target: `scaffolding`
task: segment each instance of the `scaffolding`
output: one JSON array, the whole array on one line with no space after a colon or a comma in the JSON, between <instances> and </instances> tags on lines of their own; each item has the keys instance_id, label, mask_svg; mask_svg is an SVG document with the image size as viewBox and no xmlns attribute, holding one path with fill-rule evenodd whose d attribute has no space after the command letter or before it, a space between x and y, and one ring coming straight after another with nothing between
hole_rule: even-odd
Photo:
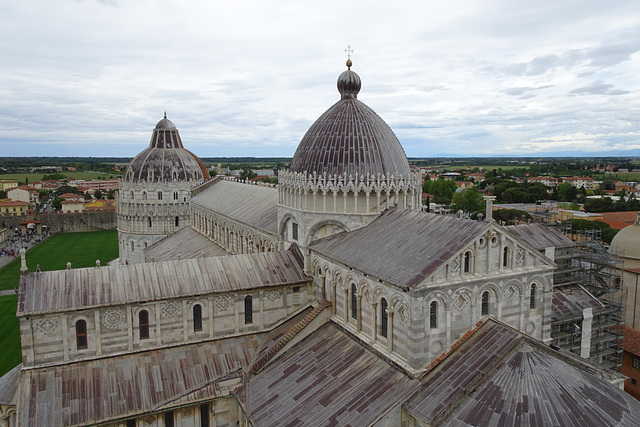
<instances>
[{"instance_id":1,"label":"scaffolding","mask_svg":"<svg viewBox=\"0 0 640 427\"><path fill-rule=\"evenodd\" d=\"M600 230L572 230L570 221L558 224L560 230L575 243L575 246L557 249L555 262L559 266L554 274L554 291L571 293L571 289L581 289L597 300L600 304L593 304L593 316L591 330L589 359L605 368L616 370L622 365L624 325L622 280L617 273L616 265L619 261L610 255L602 243ZM582 343L583 314L575 313L552 319L552 336L555 345L580 355Z\"/></svg>"}]
</instances>

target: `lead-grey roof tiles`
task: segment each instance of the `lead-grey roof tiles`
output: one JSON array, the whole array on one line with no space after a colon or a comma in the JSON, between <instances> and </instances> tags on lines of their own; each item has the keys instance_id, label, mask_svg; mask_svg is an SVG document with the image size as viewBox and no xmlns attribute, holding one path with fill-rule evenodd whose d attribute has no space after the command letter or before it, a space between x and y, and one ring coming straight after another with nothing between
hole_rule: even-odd
<instances>
[{"instance_id":1,"label":"lead-grey roof tiles","mask_svg":"<svg viewBox=\"0 0 640 427\"><path fill-rule=\"evenodd\" d=\"M201 399L212 399L211 384L246 367L254 355L262 335L258 334L231 338L196 344L111 357L44 368L23 371L22 387L19 391L21 409L18 413L18 425L29 426L44 426L91 425L156 411L165 406L175 406L186 395L208 387L208 394Z\"/></svg>"},{"instance_id":2,"label":"lead-grey roof tiles","mask_svg":"<svg viewBox=\"0 0 640 427\"><path fill-rule=\"evenodd\" d=\"M379 417L408 398L419 386L419 382L411 378L341 330L332 323L327 323L283 355L269 364L259 373L251 378L250 386L245 391L250 397L242 395L253 423L257 426L321 426L325 425L356 426L370 425Z\"/></svg>"},{"instance_id":3,"label":"lead-grey roof tiles","mask_svg":"<svg viewBox=\"0 0 640 427\"><path fill-rule=\"evenodd\" d=\"M539 223L533 223L531 224L525 224L506 226L505 229L533 247L538 250L541 250L550 247L562 248L575 246L576 244L555 228Z\"/></svg>"},{"instance_id":4,"label":"lead-grey roof tiles","mask_svg":"<svg viewBox=\"0 0 640 427\"><path fill-rule=\"evenodd\" d=\"M367 226L348 233L342 233L313 242L310 246L311 250L319 253L331 259L387 282L400 287L410 287L418 284L439 266L492 226L490 223L461 219L451 216L440 215L402 209L390 209Z\"/></svg>"},{"instance_id":5,"label":"lead-grey roof tiles","mask_svg":"<svg viewBox=\"0 0 640 427\"><path fill-rule=\"evenodd\" d=\"M319 174L357 176L383 175L410 176L410 168L402 146L389 126L370 108L356 99L348 98L337 102L315 121L301 141L292 159L290 171L311 174L315 172Z\"/></svg>"},{"instance_id":6,"label":"lead-grey roof tiles","mask_svg":"<svg viewBox=\"0 0 640 427\"><path fill-rule=\"evenodd\" d=\"M170 260L220 256L226 255L227 251L192 228L186 227L163 239L144 249L145 259L148 261L166 261Z\"/></svg>"},{"instance_id":7,"label":"lead-grey roof tiles","mask_svg":"<svg viewBox=\"0 0 640 427\"><path fill-rule=\"evenodd\" d=\"M221 293L301 283L311 280L304 274L302 256L295 247L288 251L170 261L28 273L21 277L18 301L18 315L24 315L82 309L100 306L167 299L214 293Z\"/></svg>"},{"instance_id":8,"label":"lead-grey roof tiles","mask_svg":"<svg viewBox=\"0 0 640 427\"><path fill-rule=\"evenodd\" d=\"M190 199L190 205L201 206L206 209L220 214L232 220L241 222L273 236L277 235L277 214L278 192L276 188L257 185L253 185L218 179L200 190Z\"/></svg>"},{"instance_id":9,"label":"lead-grey roof tiles","mask_svg":"<svg viewBox=\"0 0 640 427\"><path fill-rule=\"evenodd\" d=\"M404 405L409 413L420 421L429 425L456 426L509 426L516 425L539 426L555 425L570 426L640 426L640 403L618 388L592 374L593 369L586 366L574 356L555 351L505 325L489 320L429 374L422 379L424 387Z\"/></svg>"}]
</instances>

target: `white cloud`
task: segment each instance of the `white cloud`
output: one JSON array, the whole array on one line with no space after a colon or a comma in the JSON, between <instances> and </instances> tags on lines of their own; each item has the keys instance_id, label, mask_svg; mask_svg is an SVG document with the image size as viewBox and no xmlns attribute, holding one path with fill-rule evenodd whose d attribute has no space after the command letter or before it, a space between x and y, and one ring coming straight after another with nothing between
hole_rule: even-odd
<instances>
[{"instance_id":1,"label":"white cloud","mask_svg":"<svg viewBox=\"0 0 640 427\"><path fill-rule=\"evenodd\" d=\"M455 0L450 2L395 1L303 2L291 0L218 2L118 1L34 1L5 3L0 9L4 24L0 27L0 81L0 140L4 155L135 155L147 145L151 131L165 109L180 131L186 146L200 156L269 155L290 156L311 123L340 97L334 85L346 59L342 51L349 42L354 48L354 68L364 81L359 98L381 115L397 134L409 156L495 154L533 155L551 150L617 149L638 144L638 122L630 112L638 112L638 74L640 70L640 3L625 1L613 6L598 0L580 0L524 2Z\"/></svg>"}]
</instances>

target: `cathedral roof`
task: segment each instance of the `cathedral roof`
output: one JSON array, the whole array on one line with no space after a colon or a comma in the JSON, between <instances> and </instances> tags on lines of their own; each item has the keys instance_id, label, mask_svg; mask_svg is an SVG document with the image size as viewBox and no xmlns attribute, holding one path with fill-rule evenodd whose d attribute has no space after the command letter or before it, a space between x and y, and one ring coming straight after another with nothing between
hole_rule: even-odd
<instances>
[{"instance_id":1,"label":"cathedral roof","mask_svg":"<svg viewBox=\"0 0 640 427\"><path fill-rule=\"evenodd\" d=\"M370 108L356 98L361 86L360 77L350 69L351 61L347 61L349 68L339 76L337 86L342 98L317 119L302 139L293 157L290 168L292 172L336 175L348 174L354 177L364 175L410 175L410 169L405 153L399 141L389 126Z\"/></svg>"},{"instance_id":2,"label":"cathedral roof","mask_svg":"<svg viewBox=\"0 0 640 427\"><path fill-rule=\"evenodd\" d=\"M139 301L152 301L191 296L233 292L245 290L304 283L311 279L304 273L302 256L298 249L292 249L285 251L238 255L231 257L220 257L189 259L159 262L72 269L29 273L21 276L18 300L18 316L40 313L58 312L104 306L130 304Z\"/></svg>"},{"instance_id":3,"label":"cathedral roof","mask_svg":"<svg viewBox=\"0 0 640 427\"><path fill-rule=\"evenodd\" d=\"M226 250L195 230L191 227L186 227L164 238L144 249L145 259L149 262L167 261L179 259L186 259L206 257L211 257L227 255Z\"/></svg>"},{"instance_id":4,"label":"cathedral roof","mask_svg":"<svg viewBox=\"0 0 640 427\"><path fill-rule=\"evenodd\" d=\"M190 201L191 206L200 206L210 211L215 212L232 220L240 222L272 235L277 235L277 216L278 192L277 188L257 185L252 185L216 178L193 192Z\"/></svg>"},{"instance_id":5,"label":"cathedral roof","mask_svg":"<svg viewBox=\"0 0 640 427\"><path fill-rule=\"evenodd\" d=\"M355 426L373 425L383 415L407 399L419 389L420 383L403 372L376 352L336 326L332 321L321 327L255 375L250 377L250 384L245 386L245 394L237 396L243 401L253 425L260 426L328 425Z\"/></svg>"},{"instance_id":6,"label":"cathedral roof","mask_svg":"<svg viewBox=\"0 0 640 427\"><path fill-rule=\"evenodd\" d=\"M529 244L537 250L542 250L548 247L564 248L576 246L576 243L572 241L554 227L552 227L538 223L532 223L530 224L525 224L506 226L505 229Z\"/></svg>"},{"instance_id":7,"label":"cathedral roof","mask_svg":"<svg viewBox=\"0 0 640 427\"><path fill-rule=\"evenodd\" d=\"M164 118L158 122L153 131L149 147L136 156L130 163L123 178L123 182L156 182L189 181L200 183L209 179L209 174L205 166L197 156L185 149L177 129L173 123L166 117L166 112Z\"/></svg>"},{"instance_id":8,"label":"cathedral roof","mask_svg":"<svg viewBox=\"0 0 640 427\"><path fill-rule=\"evenodd\" d=\"M532 425L631 426L640 425L640 403L623 391L595 375L596 371L574 355L555 351L541 343L501 323L488 319L463 342L454 344L455 349L440 362L435 362L432 371L421 379L425 385L405 406L410 415L426 425L459 426L498 425Z\"/></svg>"},{"instance_id":9,"label":"cathedral roof","mask_svg":"<svg viewBox=\"0 0 640 427\"><path fill-rule=\"evenodd\" d=\"M133 353L62 365L54 368L46 367L23 371L23 385L19 391L22 410L18 411L18 425L47 426L93 425L150 413L162 408L171 408L179 405L185 400L197 401L213 399L220 388L218 382L237 378L242 369L246 367L255 353L263 334L251 334L195 344Z\"/></svg>"},{"instance_id":10,"label":"cathedral roof","mask_svg":"<svg viewBox=\"0 0 640 427\"><path fill-rule=\"evenodd\" d=\"M310 248L326 257L400 287L415 286L479 235L494 225L490 223L461 219L455 217L402 209L390 209L367 226L348 233L341 233L313 242Z\"/></svg>"}]
</instances>

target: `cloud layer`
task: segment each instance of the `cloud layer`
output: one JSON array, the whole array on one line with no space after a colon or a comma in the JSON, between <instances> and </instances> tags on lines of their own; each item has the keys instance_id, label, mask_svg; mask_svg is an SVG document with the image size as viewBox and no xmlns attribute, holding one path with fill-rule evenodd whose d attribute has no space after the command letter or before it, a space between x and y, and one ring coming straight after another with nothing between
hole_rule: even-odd
<instances>
[{"instance_id":1,"label":"cloud layer","mask_svg":"<svg viewBox=\"0 0 640 427\"><path fill-rule=\"evenodd\" d=\"M466 155L530 155L581 150L600 153L639 148L640 3L630 0L608 4L599 0L542 0L535 2L453 0L449 2L397 1L265 1L205 2L90 0L48 2L35 0L0 5L0 56L4 65L0 69L0 156L58 155L133 156L147 146L151 131L165 110L179 129L185 146L200 156L292 156L306 130L320 114L340 98L334 83L344 68L346 44L354 46L353 69L362 77L363 86L358 98L376 111L394 130L409 156Z\"/></svg>"}]
</instances>

